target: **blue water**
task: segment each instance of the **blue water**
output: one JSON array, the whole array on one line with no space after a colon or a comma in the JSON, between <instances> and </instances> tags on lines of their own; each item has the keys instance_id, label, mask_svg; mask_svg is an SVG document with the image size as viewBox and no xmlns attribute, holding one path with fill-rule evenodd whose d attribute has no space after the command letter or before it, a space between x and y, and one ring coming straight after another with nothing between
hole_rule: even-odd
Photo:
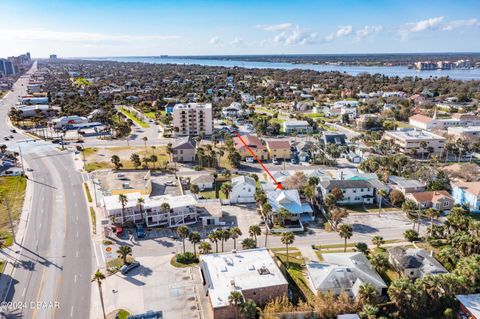
<instances>
[{"instance_id":1,"label":"blue water","mask_svg":"<svg viewBox=\"0 0 480 319\"><path fill-rule=\"evenodd\" d=\"M105 60L123 62L137 62L161 64L195 65L212 66L233 67L256 68L264 69L266 68L290 70L293 69L299 69L321 71L333 71L344 72L353 75L357 75L361 73L380 74L387 76L394 76L403 77L408 76L425 78L447 76L453 79L464 80L480 80L480 68L468 69L443 70L427 71L419 71L403 66L351 66L329 65L301 64L297 64L282 62L262 62L214 59L177 58L163 57L107 57L105 58L88 58L88 60Z\"/></svg>"}]
</instances>

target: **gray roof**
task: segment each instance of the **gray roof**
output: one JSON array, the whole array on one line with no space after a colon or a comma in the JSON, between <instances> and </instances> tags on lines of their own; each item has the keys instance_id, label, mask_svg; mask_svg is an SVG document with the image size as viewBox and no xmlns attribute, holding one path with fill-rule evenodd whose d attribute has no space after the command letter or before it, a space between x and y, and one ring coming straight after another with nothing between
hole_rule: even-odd
<instances>
[{"instance_id":1,"label":"gray roof","mask_svg":"<svg viewBox=\"0 0 480 319\"><path fill-rule=\"evenodd\" d=\"M172 148L175 149L195 149L196 145L196 143L194 139L192 137L188 136L186 137L184 137L176 141L176 143L172 145Z\"/></svg>"},{"instance_id":2,"label":"gray roof","mask_svg":"<svg viewBox=\"0 0 480 319\"><path fill-rule=\"evenodd\" d=\"M424 249L412 249L414 248L407 249L403 247L393 247L388 250L389 256L395 261L396 267L402 270L407 269L420 269L423 275L429 275L447 273L448 271L432 256Z\"/></svg>"},{"instance_id":3,"label":"gray roof","mask_svg":"<svg viewBox=\"0 0 480 319\"><path fill-rule=\"evenodd\" d=\"M207 183L213 183L214 181L214 177L211 175L201 175L191 181L192 184Z\"/></svg>"},{"instance_id":4,"label":"gray roof","mask_svg":"<svg viewBox=\"0 0 480 319\"><path fill-rule=\"evenodd\" d=\"M373 188L372 184L368 181L362 180L331 180L329 181L323 181L319 183L322 187L322 188L330 190L336 188L342 189L355 188Z\"/></svg>"}]
</instances>

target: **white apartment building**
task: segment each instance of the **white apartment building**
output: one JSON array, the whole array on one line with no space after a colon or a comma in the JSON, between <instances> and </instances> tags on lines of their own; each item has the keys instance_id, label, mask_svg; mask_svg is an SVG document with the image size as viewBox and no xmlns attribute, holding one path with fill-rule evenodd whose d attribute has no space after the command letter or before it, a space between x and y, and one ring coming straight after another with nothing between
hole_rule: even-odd
<instances>
[{"instance_id":1,"label":"white apartment building","mask_svg":"<svg viewBox=\"0 0 480 319\"><path fill-rule=\"evenodd\" d=\"M451 119L442 119L432 118L424 115L418 114L414 115L409 118L409 124L417 128L424 130L438 129L442 130L453 127L459 127L480 126L480 117L473 114L463 113L457 113L452 115Z\"/></svg>"},{"instance_id":2,"label":"white apartment building","mask_svg":"<svg viewBox=\"0 0 480 319\"><path fill-rule=\"evenodd\" d=\"M125 195L128 199L123 208L118 195L107 196L103 198L105 212L107 217L118 223L126 222L145 223L147 227L155 227L160 226L171 227L175 227L183 225L193 224L197 222L197 210L196 206L197 202L193 195L186 195L178 196L166 195L150 197L142 195L139 193L130 193ZM168 211L164 211L162 206L166 202L170 208ZM138 199L143 198L144 202L141 208Z\"/></svg>"},{"instance_id":3,"label":"white apartment building","mask_svg":"<svg viewBox=\"0 0 480 319\"><path fill-rule=\"evenodd\" d=\"M187 104L176 104L173 109L173 126L179 129L178 130L177 134L181 136L195 136L200 134L211 135L213 132L213 124L212 103L189 103Z\"/></svg>"},{"instance_id":4,"label":"white apartment building","mask_svg":"<svg viewBox=\"0 0 480 319\"><path fill-rule=\"evenodd\" d=\"M445 145L446 139L441 136L432 133L427 131L411 129L412 130L408 130L386 131L383 138L392 140L395 144L399 146L401 152L405 153L409 153L415 150L419 154L424 153L428 153L428 150L431 148L433 154L442 154ZM423 141L427 143L423 149L421 143Z\"/></svg>"},{"instance_id":5,"label":"white apartment building","mask_svg":"<svg viewBox=\"0 0 480 319\"><path fill-rule=\"evenodd\" d=\"M480 126L473 126L469 127L452 127L448 128L448 135L453 137L456 140L461 139L469 141L474 140L479 140L480 138Z\"/></svg>"}]
</instances>

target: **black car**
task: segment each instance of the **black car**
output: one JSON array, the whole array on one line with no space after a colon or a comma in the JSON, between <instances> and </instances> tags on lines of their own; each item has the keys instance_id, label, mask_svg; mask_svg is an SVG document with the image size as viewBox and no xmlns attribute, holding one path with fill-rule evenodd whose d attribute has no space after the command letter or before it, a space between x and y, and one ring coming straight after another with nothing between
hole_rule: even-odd
<instances>
[{"instance_id":1,"label":"black car","mask_svg":"<svg viewBox=\"0 0 480 319\"><path fill-rule=\"evenodd\" d=\"M51 143L56 144L58 144L62 141L59 139L55 139L51 141L53 142Z\"/></svg>"},{"instance_id":2,"label":"black car","mask_svg":"<svg viewBox=\"0 0 480 319\"><path fill-rule=\"evenodd\" d=\"M16 133L18 132L14 129L11 129L10 132L12 133Z\"/></svg>"}]
</instances>

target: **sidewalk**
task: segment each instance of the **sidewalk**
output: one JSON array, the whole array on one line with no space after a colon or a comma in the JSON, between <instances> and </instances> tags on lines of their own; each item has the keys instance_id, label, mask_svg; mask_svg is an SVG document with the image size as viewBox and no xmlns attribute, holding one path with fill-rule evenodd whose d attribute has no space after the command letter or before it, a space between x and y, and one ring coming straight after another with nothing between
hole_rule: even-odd
<instances>
[{"instance_id":1,"label":"sidewalk","mask_svg":"<svg viewBox=\"0 0 480 319\"><path fill-rule=\"evenodd\" d=\"M17 266L17 260L19 259L22 248L24 237L30 216L33 200L33 187L34 183L27 179L27 182L22 212L15 228L15 236L13 245L2 249L2 256L0 256L6 263L3 273L0 276L0 301L4 302L10 289L14 276L15 270ZM29 167L24 163L25 168Z\"/></svg>"}]
</instances>

